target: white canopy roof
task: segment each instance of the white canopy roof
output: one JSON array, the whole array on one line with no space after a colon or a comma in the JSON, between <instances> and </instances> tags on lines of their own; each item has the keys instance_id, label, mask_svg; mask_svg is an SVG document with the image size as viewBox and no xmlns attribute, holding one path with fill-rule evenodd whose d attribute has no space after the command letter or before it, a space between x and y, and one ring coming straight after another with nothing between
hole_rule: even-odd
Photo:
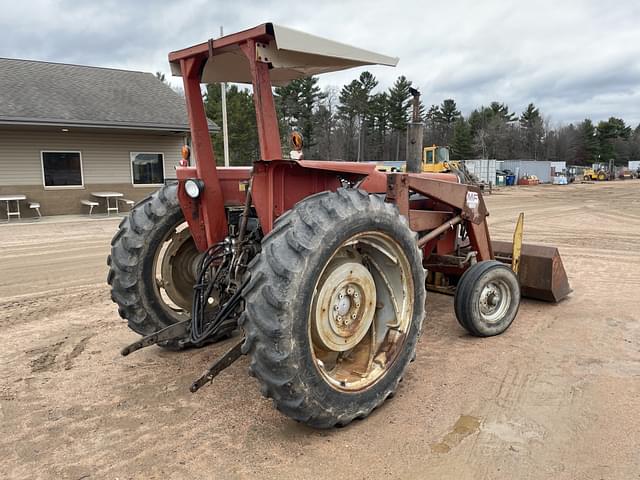
<instances>
[{"instance_id":1,"label":"white canopy roof","mask_svg":"<svg viewBox=\"0 0 640 480\"><path fill-rule=\"evenodd\" d=\"M256 54L258 59L271 65L270 76L273 85L283 85L294 79L329 72L342 70L354 67L375 64L393 66L397 64L398 58L380 54L277 25L265 24L266 29L275 39L268 43L259 41L256 46ZM218 49L214 48L212 57L207 60L202 75L202 83L228 82L252 83L248 61L236 42ZM176 62L171 64L172 74L180 76L180 65Z\"/></svg>"}]
</instances>

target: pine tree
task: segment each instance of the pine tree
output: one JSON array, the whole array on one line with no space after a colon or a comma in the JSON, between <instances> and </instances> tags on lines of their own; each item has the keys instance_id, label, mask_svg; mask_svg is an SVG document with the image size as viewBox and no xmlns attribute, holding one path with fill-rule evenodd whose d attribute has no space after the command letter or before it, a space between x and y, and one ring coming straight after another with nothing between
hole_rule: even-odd
<instances>
[{"instance_id":1,"label":"pine tree","mask_svg":"<svg viewBox=\"0 0 640 480\"><path fill-rule=\"evenodd\" d=\"M230 165L249 165L259 159L259 146L253 100L252 94L248 90L240 89L235 85L231 85L227 90L227 113L229 140ZM222 126L222 115L221 88L220 84L208 84L205 98L205 110L208 118L212 120L218 125ZM222 133L217 133L212 136L216 160L219 165L223 164L223 142Z\"/></svg>"},{"instance_id":2,"label":"pine tree","mask_svg":"<svg viewBox=\"0 0 640 480\"><path fill-rule=\"evenodd\" d=\"M467 121L460 116L455 123L453 129L453 136L451 144L451 158L456 160L469 159L473 157L473 141L471 133L471 129Z\"/></svg>"},{"instance_id":3,"label":"pine tree","mask_svg":"<svg viewBox=\"0 0 640 480\"><path fill-rule=\"evenodd\" d=\"M356 137L356 127L360 110L361 101L363 94L363 88L361 83L357 80L353 80L352 82L342 88L340 92L339 99L340 105L338 106L339 116L345 128L345 137L344 160L355 160L354 138Z\"/></svg>"},{"instance_id":4,"label":"pine tree","mask_svg":"<svg viewBox=\"0 0 640 480\"><path fill-rule=\"evenodd\" d=\"M390 126L396 135L395 156L395 160L398 161L400 157L400 141L402 133L406 132L409 115L411 95L409 89L412 83L403 76L400 76L389 90L388 96L389 98L389 116Z\"/></svg>"},{"instance_id":5,"label":"pine tree","mask_svg":"<svg viewBox=\"0 0 640 480\"><path fill-rule=\"evenodd\" d=\"M597 161L599 152L599 141L597 135L597 130L590 119L586 119L578 125L576 138L574 145L574 154L573 158L575 162L580 165L588 165Z\"/></svg>"},{"instance_id":6,"label":"pine tree","mask_svg":"<svg viewBox=\"0 0 640 480\"><path fill-rule=\"evenodd\" d=\"M507 123L515 121L516 119L515 113L509 112L509 107L505 104L494 101L490 103L490 108L494 116L502 120Z\"/></svg>"},{"instance_id":7,"label":"pine tree","mask_svg":"<svg viewBox=\"0 0 640 480\"><path fill-rule=\"evenodd\" d=\"M377 86L378 82L376 78L369 72L365 71L358 78L342 88L339 99L341 104L338 108L341 118L346 125L347 132L346 139L346 159L361 161L365 155L365 140L367 133L371 131L372 127L372 120L370 112L371 96L373 89ZM356 144L354 149L353 140L356 139Z\"/></svg>"},{"instance_id":8,"label":"pine tree","mask_svg":"<svg viewBox=\"0 0 640 480\"><path fill-rule=\"evenodd\" d=\"M373 128L373 120L370 109L371 105L371 95L373 90L378 84L377 80L370 72L366 71L361 73L358 80L362 84L359 109L359 118L360 122L359 129L359 139L358 150L356 158L359 162L367 157L367 139L372 132Z\"/></svg>"},{"instance_id":9,"label":"pine tree","mask_svg":"<svg viewBox=\"0 0 640 480\"><path fill-rule=\"evenodd\" d=\"M372 124L372 133L370 137L371 148L370 149L371 160L383 160L388 157L385 147L387 140L387 136L390 125L389 110L389 101L387 93L385 92L373 95L370 101L369 112Z\"/></svg>"},{"instance_id":10,"label":"pine tree","mask_svg":"<svg viewBox=\"0 0 640 480\"><path fill-rule=\"evenodd\" d=\"M440 106L431 108L430 113L433 121L436 125L436 129L441 133L441 137L438 143L442 145L447 145L451 144L454 125L461 117L461 113L457 108L455 100L451 99L445 99Z\"/></svg>"},{"instance_id":11,"label":"pine tree","mask_svg":"<svg viewBox=\"0 0 640 480\"><path fill-rule=\"evenodd\" d=\"M283 144L287 145L289 133L293 127L299 128L305 140L305 149L313 149L317 142L314 129L314 113L323 97L323 93L317 84L319 79L316 77L303 77L305 78L295 79L285 86L280 86L275 88L275 100L279 118L281 136Z\"/></svg>"},{"instance_id":12,"label":"pine tree","mask_svg":"<svg viewBox=\"0 0 640 480\"><path fill-rule=\"evenodd\" d=\"M472 135L474 139L474 152L482 158L486 158L505 159L512 158L517 155L518 146L517 131L513 125L516 119L514 113L510 112L506 104L493 101L489 107L482 106L471 113L469 117L469 122L471 126Z\"/></svg>"},{"instance_id":13,"label":"pine tree","mask_svg":"<svg viewBox=\"0 0 640 480\"><path fill-rule=\"evenodd\" d=\"M544 134L543 121L538 109L533 103L529 103L526 109L522 113L519 119L519 123L520 127L523 132L524 142L524 151L525 155L536 160L537 160L542 153L541 149L542 143L542 139Z\"/></svg>"},{"instance_id":14,"label":"pine tree","mask_svg":"<svg viewBox=\"0 0 640 480\"><path fill-rule=\"evenodd\" d=\"M457 108L455 100L451 99L445 99L437 110L435 116L435 120L446 125L453 125L461 116L461 112Z\"/></svg>"},{"instance_id":15,"label":"pine tree","mask_svg":"<svg viewBox=\"0 0 640 480\"><path fill-rule=\"evenodd\" d=\"M627 159L628 155L625 142L630 138L632 132L631 127L626 126L624 120L615 117L611 117L606 121L599 122L597 129L598 134L600 159L603 162L608 162L611 158L615 162L619 160L623 161Z\"/></svg>"}]
</instances>

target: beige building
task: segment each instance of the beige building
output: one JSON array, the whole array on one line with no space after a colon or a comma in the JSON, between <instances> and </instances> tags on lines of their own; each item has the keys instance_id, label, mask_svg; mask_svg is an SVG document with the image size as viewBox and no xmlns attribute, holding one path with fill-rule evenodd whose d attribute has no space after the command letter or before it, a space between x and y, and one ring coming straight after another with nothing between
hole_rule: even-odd
<instances>
[{"instance_id":1,"label":"beige building","mask_svg":"<svg viewBox=\"0 0 640 480\"><path fill-rule=\"evenodd\" d=\"M164 183L175 178L175 167L179 161L181 147L187 139L188 124L184 99L152 74L140 72L0 58L0 195L17 194L27 198L19 203L22 217L34 216L28 203L38 202L43 215L69 214L89 211L82 200L99 202L93 213L105 212L105 198L94 197L92 193L110 191L122 193L123 199L140 200ZM6 202L0 202L0 218L6 218ZM125 203L119 205L126 210Z\"/></svg>"}]
</instances>

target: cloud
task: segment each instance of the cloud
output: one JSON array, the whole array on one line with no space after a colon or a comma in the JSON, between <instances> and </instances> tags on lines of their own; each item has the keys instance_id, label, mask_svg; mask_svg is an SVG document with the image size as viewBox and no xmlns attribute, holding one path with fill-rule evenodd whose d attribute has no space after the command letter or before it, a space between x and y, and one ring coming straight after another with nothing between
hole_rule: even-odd
<instances>
[{"instance_id":1,"label":"cloud","mask_svg":"<svg viewBox=\"0 0 640 480\"><path fill-rule=\"evenodd\" d=\"M639 96L640 92L640 3L634 0L620 0L614 4L588 0L567 1L505 2L496 0L472 1L385 1L331 0L317 3L288 0L277 2L238 0L234 2L212 2L204 0L108 1L79 2L70 0L5 2L0 20L0 56L168 72L167 53L216 36L222 24L228 33L270 21L401 58L398 68L374 67L368 68L380 81L380 88L388 88L398 75L405 75L420 89L426 104L440 103L444 98L454 98L464 113L495 100L507 103L513 111L520 112L531 101L556 122L575 122L589 116L596 121L613 116L621 117L634 126L640 122ZM323 86L341 85L355 78L363 69L329 74L320 80Z\"/></svg>"}]
</instances>

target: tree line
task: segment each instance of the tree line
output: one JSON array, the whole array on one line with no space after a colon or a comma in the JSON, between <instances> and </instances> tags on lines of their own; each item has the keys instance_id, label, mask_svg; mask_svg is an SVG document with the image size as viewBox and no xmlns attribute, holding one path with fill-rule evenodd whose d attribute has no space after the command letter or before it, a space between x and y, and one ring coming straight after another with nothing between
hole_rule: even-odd
<instances>
[{"instance_id":1,"label":"tree line","mask_svg":"<svg viewBox=\"0 0 640 480\"><path fill-rule=\"evenodd\" d=\"M498 101L476 108L467 117L461 113L454 99L446 99L427 108L421 104L420 116L425 125L423 144L449 146L452 159L468 159L472 158L558 160L574 165L589 165L595 162L607 162L611 159L623 166L629 160L640 159L640 124L634 129L621 118L612 117L596 124L587 118L581 122L553 128L537 107L531 102L520 114L510 111L509 106ZM378 91L378 80L367 70L340 89L335 87L319 88L317 76L297 79L285 86L274 88L274 94L284 153L289 151L288 138L293 127L299 129L305 138L305 159L359 161L405 160L407 126L411 118L412 81L400 75L389 89ZM248 165L258 159L259 151L252 92L233 84L227 86L227 102L230 160L232 165ZM222 122L220 84L209 84L206 89L205 104L208 117L220 126ZM214 146L221 164L222 134L213 134Z\"/></svg>"}]
</instances>

